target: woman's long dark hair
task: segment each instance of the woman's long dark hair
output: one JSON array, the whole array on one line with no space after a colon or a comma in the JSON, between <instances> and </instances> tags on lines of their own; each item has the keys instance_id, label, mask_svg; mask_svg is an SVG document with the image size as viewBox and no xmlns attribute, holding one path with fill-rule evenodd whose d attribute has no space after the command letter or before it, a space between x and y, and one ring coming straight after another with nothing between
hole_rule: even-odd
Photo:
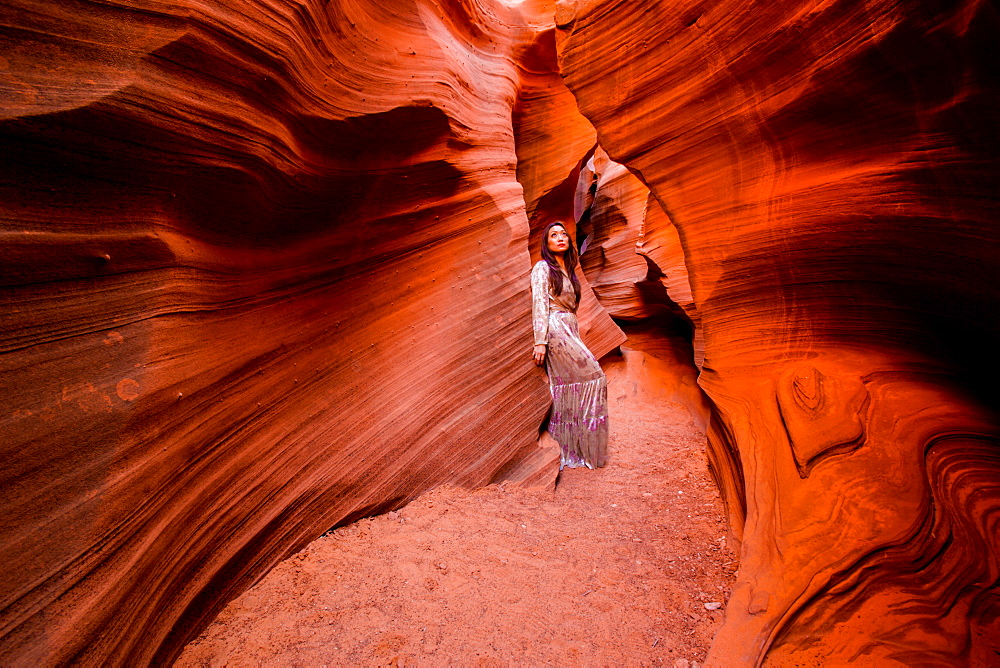
<instances>
[{"instance_id":1,"label":"woman's long dark hair","mask_svg":"<svg viewBox=\"0 0 1000 668\"><path fill-rule=\"evenodd\" d=\"M548 264L550 275L550 284L554 286L554 293L558 295L562 293L564 287L563 282L563 274L555 254L548 247L548 236L551 229L556 226L560 226L569 233L565 225L559 221L554 221L547 224L542 233L541 257ZM571 238L564 256L565 266L578 303L580 299L581 289L575 270L578 263L578 254L574 243Z\"/></svg>"}]
</instances>

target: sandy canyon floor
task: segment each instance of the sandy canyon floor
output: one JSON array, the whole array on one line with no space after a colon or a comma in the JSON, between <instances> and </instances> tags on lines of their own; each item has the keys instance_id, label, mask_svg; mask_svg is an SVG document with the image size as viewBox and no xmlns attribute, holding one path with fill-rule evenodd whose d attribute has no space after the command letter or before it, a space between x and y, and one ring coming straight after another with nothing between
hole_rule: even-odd
<instances>
[{"instance_id":1,"label":"sandy canyon floor","mask_svg":"<svg viewBox=\"0 0 1000 668\"><path fill-rule=\"evenodd\" d=\"M727 547L721 502L707 471L704 450L704 409L689 362L690 350L683 341L631 330L622 355L602 359L609 378L611 420L610 463L604 470L563 470L554 492L503 484L475 490L439 487L399 510L334 530L284 562L227 607L203 635L187 646L177 666L506 665L659 665L686 667L702 661L722 617L736 568L736 557Z\"/></svg>"}]
</instances>

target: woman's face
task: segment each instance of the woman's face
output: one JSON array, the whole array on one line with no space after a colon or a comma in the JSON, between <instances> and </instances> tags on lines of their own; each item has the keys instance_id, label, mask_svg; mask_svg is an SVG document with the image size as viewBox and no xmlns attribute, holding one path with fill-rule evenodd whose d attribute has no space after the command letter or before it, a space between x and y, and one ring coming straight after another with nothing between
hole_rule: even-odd
<instances>
[{"instance_id":1,"label":"woman's face","mask_svg":"<svg viewBox=\"0 0 1000 668\"><path fill-rule=\"evenodd\" d=\"M549 250L555 253L564 253L569 249L570 238L564 227L560 225L555 225L548 231L547 242Z\"/></svg>"}]
</instances>

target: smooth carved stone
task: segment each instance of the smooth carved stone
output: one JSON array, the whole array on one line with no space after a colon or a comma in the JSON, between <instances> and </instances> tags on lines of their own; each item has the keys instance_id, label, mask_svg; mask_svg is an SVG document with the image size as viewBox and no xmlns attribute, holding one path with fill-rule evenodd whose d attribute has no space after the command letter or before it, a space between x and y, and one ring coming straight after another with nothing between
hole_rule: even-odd
<instances>
[{"instance_id":1,"label":"smooth carved stone","mask_svg":"<svg viewBox=\"0 0 1000 668\"><path fill-rule=\"evenodd\" d=\"M582 161L593 152L596 141L596 132L588 120L580 114L572 94L562 81L556 60L555 31L550 28L540 32L522 56L521 86L513 117L518 180L523 186L526 211L533 228L538 230L551 220L566 220L572 223L580 217L573 212L573 195ZM532 251L537 242L532 238Z\"/></svg>"},{"instance_id":2,"label":"smooth carved stone","mask_svg":"<svg viewBox=\"0 0 1000 668\"><path fill-rule=\"evenodd\" d=\"M716 666L840 665L861 660L880 665L950 664L991 665L1000 651L998 493L1000 437L995 343L1000 337L1000 293L995 289L1000 240L993 199L1000 186L996 126L990 115L997 88L990 42L1000 23L992 5L877 0L864 3L823 3L789 0L743 8L721 0L580 0L557 36L560 66L582 112L597 128L602 148L647 185L678 235L705 349L700 383L713 403L708 456L741 543L740 575L707 663ZM664 248L667 226L647 215L644 236Z\"/></svg>"},{"instance_id":3,"label":"smooth carved stone","mask_svg":"<svg viewBox=\"0 0 1000 668\"><path fill-rule=\"evenodd\" d=\"M511 461L511 465L499 471L494 479L504 486L511 485L532 489L544 490L554 492L559 470L561 454L559 444L546 431L541 434L536 445L526 449L525 453L519 453L519 457Z\"/></svg>"},{"instance_id":4,"label":"smooth carved stone","mask_svg":"<svg viewBox=\"0 0 1000 668\"><path fill-rule=\"evenodd\" d=\"M556 0L555 5L555 22L558 27L563 28L570 26L576 17L578 0Z\"/></svg>"},{"instance_id":5,"label":"smooth carved stone","mask_svg":"<svg viewBox=\"0 0 1000 668\"><path fill-rule=\"evenodd\" d=\"M602 303L613 317L624 320L641 320L658 316L667 316L664 321L679 320L690 325L694 340L695 363L700 366L703 360L703 335L699 326L700 317L694 305L682 248L675 228L647 187L622 165L611 160L599 146L580 171L574 208L588 237L581 263L588 279Z\"/></svg>"},{"instance_id":6,"label":"smooth carved stone","mask_svg":"<svg viewBox=\"0 0 1000 668\"><path fill-rule=\"evenodd\" d=\"M757 592L752 598L748 607L747 612L752 615L759 615L767 612L770 601L770 594L765 591L763 592Z\"/></svg>"},{"instance_id":7,"label":"smooth carved stone","mask_svg":"<svg viewBox=\"0 0 1000 668\"><path fill-rule=\"evenodd\" d=\"M586 251L581 258L581 265L602 304L613 317L628 320L639 320L648 318L666 307L652 299L646 299L639 284L645 281L650 270L645 259L636 253L636 245L642 229L649 190L623 166L610 160L599 147L581 174L581 180L592 179L594 194L587 208L587 221L585 228L589 235Z\"/></svg>"},{"instance_id":8,"label":"smooth carved stone","mask_svg":"<svg viewBox=\"0 0 1000 668\"><path fill-rule=\"evenodd\" d=\"M700 314L695 304L690 283L690 278L682 246L677 229L673 224L654 195L650 191L647 202L643 225L636 247L636 252L645 257L654 265L660 274L659 279L671 303L679 307L692 326L694 355L696 365L701 368L704 362L704 333Z\"/></svg>"},{"instance_id":9,"label":"smooth carved stone","mask_svg":"<svg viewBox=\"0 0 1000 668\"><path fill-rule=\"evenodd\" d=\"M61 2L18 0L4 4L0 62L3 230L0 269L0 448L4 464L0 476L0 664L167 664L222 606L276 563L335 525L400 506L433 485L485 485L534 451L550 398L543 374L531 362L528 224L522 192L549 192L593 144L593 129L577 114L565 127L585 127L582 153L518 179L514 107L570 106L567 89L545 92L554 75L551 5L484 0L344 1L233 0L228 2L128 0ZM588 329L599 351L614 347L621 335L606 316ZM549 457L517 470L524 480L555 470ZM548 72L538 76L534 51L548 40ZM530 143L545 129L525 122L518 127Z\"/></svg>"},{"instance_id":10,"label":"smooth carved stone","mask_svg":"<svg viewBox=\"0 0 1000 668\"><path fill-rule=\"evenodd\" d=\"M524 200L530 228L529 249L533 262L540 259L541 232L550 221L563 221L574 240L577 235L575 224L580 215L575 211L577 187L583 165L595 149L596 132L590 122L580 114L575 100L560 76L556 59L554 28L548 23L541 23L544 27L520 55L521 85L513 116L518 181L522 184ZM625 336L591 286L585 271L577 271L582 287L581 304L578 312L581 334L585 342L599 358L624 342ZM547 22L551 22L551 6L545 4L539 9Z\"/></svg>"},{"instance_id":11,"label":"smooth carved stone","mask_svg":"<svg viewBox=\"0 0 1000 668\"><path fill-rule=\"evenodd\" d=\"M800 475L804 478L821 459L832 454L846 454L860 447L865 441L864 424L867 417L868 393L861 379L838 374L836 368L825 374L810 365L787 371L778 382L777 399L783 425L787 433Z\"/></svg>"}]
</instances>

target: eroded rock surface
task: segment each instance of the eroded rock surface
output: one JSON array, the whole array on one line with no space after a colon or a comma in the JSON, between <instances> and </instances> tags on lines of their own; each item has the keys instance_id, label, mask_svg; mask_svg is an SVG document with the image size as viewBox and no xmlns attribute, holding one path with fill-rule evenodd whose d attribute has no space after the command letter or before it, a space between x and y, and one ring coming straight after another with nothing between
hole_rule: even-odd
<instances>
[{"instance_id":1,"label":"eroded rock surface","mask_svg":"<svg viewBox=\"0 0 1000 668\"><path fill-rule=\"evenodd\" d=\"M555 63L551 16L538 6L487 0L162 2L155 0L59 3L17 0L3 9L1 160L2 242L0 336L3 456L0 551L0 663L168 662L223 604L285 556L334 525L397 506L437 484L483 485L534 451L549 398L543 374L530 363L528 220L517 174L513 114L534 67L533 45L548 39L548 62ZM591 333L601 355L622 335L606 317Z\"/></svg>"},{"instance_id":2,"label":"eroded rock surface","mask_svg":"<svg viewBox=\"0 0 1000 668\"><path fill-rule=\"evenodd\" d=\"M594 128L579 111L575 100L559 74L555 45L555 27L541 30L519 60L522 68L522 82L513 117L518 181L522 184L525 207L530 229L529 246L533 262L540 259L542 230L550 222L561 221L574 239L579 241L575 222L581 217L576 198L582 167L596 149ZM579 316L581 336L598 357L624 343L625 337L589 284L587 276L581 267L577 272L582 288ZM540 13L552 24L552 6L544 2Z\"/></svg>"},{"instance_id":3,"label":"eroded rock surface","mask_svg":"<svg viewBox=\"0 0 1000 668\"><path fill-rule=\"evenodd\" d=\"M689 0L561 0L555 8L536 0L390 0L73 1L14 0L2 13L0 209L4 255L0 268L0 430L4 465L0 480L0 663L166 662L231 598L288 554L333 525L395 506L440 483L484 485L532 457L549 397L543 376L529 362L528 231L581 212L576 186L600 143L617 167L594 202L606 262L588 271L618 317L645 318L640 262L704 334L701 384L713 402L710 459L743 549L740 576L709 661L723 666L838 662L991 664L996 659L1000 456L997 438L997 190L996 78L992 45L1000 21L991 3L783 1L750 6ZM622 335L588 289L581 328L599 356L621 342Z\"/></svg>"},{"instance_id":4,"label":"eroded rock surface","mask_svg":"<svg viewBox=\"0 0 1000 668\"><path fill-rule=\"evenodd\" d=\"M600 302L613 318L624 321L660 320L683 332L694 341L695 363L700 365L703 358L703 340L699 314L694 304L684 255L676 229L649 189L623 165L610 159L602 148L598 147L580 171L577 188L580 225L586 237L581 265Z\"/></svg>"},{"instance_id":5,"label":"eroded rock surface","mask_svg":"<svg viewBox=\"0 0 1000 668\"><path fill-rule=\"evenodd\" d=\"M701 662L722 619L721 609L736 569L734 554L727 547L720 499L708 475L703 455L706 404L697 383L688 341L639 324L629 324L622 355L608 355L602 360L609 380L610 464L598 470L564 469L556 493L524 490L509 481L474 491L438 488L399 510L339 528L278 565L266 577L226 607L200 638L188 645L176 664L179 668L213 665L404 666L639 666L689 666Z\"/></svg>"},{"instance_id":6,"label":"eroded rock surface","mask_svg":"<svg viewBox=\"0 0 1000 668\"><path fill-rule=\"evenodd\" d=\"M582 0L559 2L557 43L566 80L610 156L642 177L677 229L705 339L705 359L700 382L716 408L709 432L715 465L734 518L746 513L740 575L709 661L715 665L827 665L861 659L881 665L963 662L987 666L997 661L1000 479L996 418L997 260L1000 254L995 202L1000 139L991 118L998 91L989 44L999 19L990 4L912 2L822 3L793 0L744 7L728 2Z\"/></svg>"}]
</instances>

